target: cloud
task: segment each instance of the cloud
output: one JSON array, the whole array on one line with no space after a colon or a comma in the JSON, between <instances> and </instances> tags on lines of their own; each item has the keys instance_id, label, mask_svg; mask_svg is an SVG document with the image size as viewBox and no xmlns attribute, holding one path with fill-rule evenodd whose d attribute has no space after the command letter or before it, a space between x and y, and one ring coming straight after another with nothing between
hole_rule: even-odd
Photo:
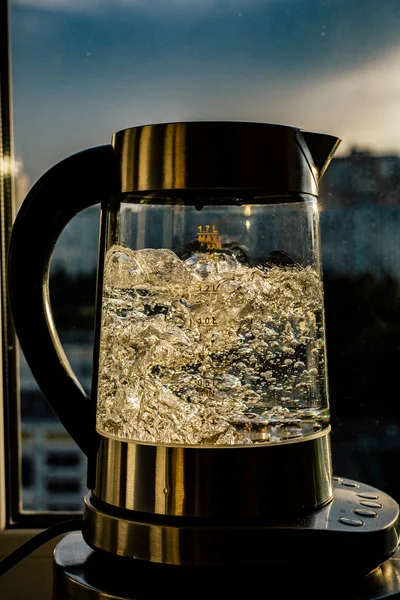
<instances>
[{"instance_id":1,"label":"cloud","mask_svg":"<svg viewBox=\"0 0 400 600\"><path fill-rule=\"evenodd\" d=\"M42 29L42 39L50 30L50 36L62 38L75 36L74 45L79 43L79 37L85 31L94 30L99 45L119 46L121 50L120 58L130 55L152 57L158 50L166 61L173 51L182 62L187 57L198 56L206 64L218 63L223 70L242 64L265 64L269 75L274 69L287 78L311 71L319 73L323 70L342 70L350 64L359 65L400 45L400 0L273 0L12 0L15 39L24 35L24 27ZM30 39L23 41L25 48Z\"/></svg>"},{"instance_id":2,"label":"cloud","mask_svg":"<svg viewBox=\"0 0 400 600\"><path fill-rule=\"evenodd\" d=\"M400 80L396 75L400 61L400 49L396 49L386 55L375 59L357 69L351 69L315 80L310 78L296 89L296 105L291 104L290 95L281 94L280 104L274 103L275 118L283 123L290 118L293 124L306 129L328 133L341 137L343 141L340 147L340 153L347 152L351 146L372 149L377 152L400 152ZM253 99L252 106L253 113L261 120L265 119L266 111L260 100L263 91L259 90L257 97Z\"/></svg>"},{"instance_id":3,"label":"cloud","mask_svg":"<svg viewBox=\"0 0 400 600\"><path fill-rule=\"evenodd\" d=\"M238 16L242 15L241 11L255 4L272 4L280 0L169 0L12 0L11 4L17 6L46 10L77 13L110 10L114 11L132 8L155 14L172 10L187 11L196 10L201 12L217 8L223 8L226 10L238 10Z\"/></svg>"},{"instance_id":4,"label":"cloud","mask_svg":"<svg viewBox=\"0 0 400 600\"><path fill-rule=\"evenodd\" d=\"M57 11L80 12L112 7L111 6L110 0L12 0L11 4L17 6L29 7L39 9ZM114 0L113 7L130 5L133 6L138 6L146 4L146 0Z\"/></svg>"}]
</instances>

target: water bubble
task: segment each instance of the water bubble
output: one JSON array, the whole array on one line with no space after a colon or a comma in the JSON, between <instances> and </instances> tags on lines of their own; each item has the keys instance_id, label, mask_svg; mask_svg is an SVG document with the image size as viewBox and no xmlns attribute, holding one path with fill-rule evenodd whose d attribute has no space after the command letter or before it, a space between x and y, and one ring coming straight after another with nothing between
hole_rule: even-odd
<instances>
[{"instance_id":1,"label":"water bubble","mask_svg":"<svg viewBox=\"0 0 400 600\"><path fill-rule=\"evenodd\" d=\"M100 354L97 421L99 430L121 438L152 443L205 444L240 444L276 442L312 432L328 419L323 373L324 345L322 322L322 296L320 276L311 269L294 264L282 265L269 262L264 270L240 262L229 252L216 252L211 260L196 252L182 261L171 250L133 250L116 244L107 253L105 262Z\"/></svg>"},{"instance_id":2,"label":"water bubble","mask_svg":"<svg viewBox=\"0 0 400 600\"><path fill-rule=\"evenodd\" d=\"M221 275L230 273L232 271L238 268L239 264L235 257L227 253L212 253L209 258L204 258L203 253L196 252L186 259L183 264L186 269L192 274L203 279L206 279L217 274Z\"/></svg>"}]
</instances>

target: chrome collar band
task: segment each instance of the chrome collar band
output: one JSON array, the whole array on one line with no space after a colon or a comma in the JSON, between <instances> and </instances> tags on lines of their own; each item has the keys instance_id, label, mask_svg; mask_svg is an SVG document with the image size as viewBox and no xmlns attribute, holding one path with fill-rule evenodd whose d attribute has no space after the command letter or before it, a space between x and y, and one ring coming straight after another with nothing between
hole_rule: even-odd
<instances>
[{"instance_id":1,"label":"chrome collar band","mask_svg":"<svg viewBox=\"0 0 400 600\"><path fill-rule=\"evenodd\" d=\"M192 517L217 518L223 517L268 518L279 513L287 516L323 505L332 498L333 490L330 439L330 426L321 432L300 440L254 446L206 447L173 446L140 444L102 437L97 458L96 486L93 493L99 500L115 507L149 514Z\"/></svg>"}]
</instances>

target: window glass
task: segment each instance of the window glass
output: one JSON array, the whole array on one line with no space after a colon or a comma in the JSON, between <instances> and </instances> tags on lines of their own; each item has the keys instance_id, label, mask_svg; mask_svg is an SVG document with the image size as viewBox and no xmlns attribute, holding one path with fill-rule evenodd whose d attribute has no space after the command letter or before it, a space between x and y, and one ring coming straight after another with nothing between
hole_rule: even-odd
<instances>
[{"instance_id":1,"label":"window glass","mask_svg":"<svg viewBox=\"0 0 400 600\"><path fill-rule=\"evenodd\" d=\"M14 0L11 4L11 38L14 138L18 170L16 201L18 207L31 185L51 166L72 153L91 146L109 143L114 132L127 127L158 122L210 119L256 121L286 124L340 137L343 141L321 183L320 204L333 452L335 473L385 489L400 501L400 487L392 472L400 457L397 387L397 363L399 358L400 298L400 208L400 118L398 65L400 61L400 14L398 0L333 0L114 0ZM21 388L23 508L34 510L81 510L87 462L53 416L21 356ZM99 218L97 206L74 218L57 243L52 264L51 293L56 322L70 362L86 390L90 392L93 311Z\"/></svg>"}]
</instances>

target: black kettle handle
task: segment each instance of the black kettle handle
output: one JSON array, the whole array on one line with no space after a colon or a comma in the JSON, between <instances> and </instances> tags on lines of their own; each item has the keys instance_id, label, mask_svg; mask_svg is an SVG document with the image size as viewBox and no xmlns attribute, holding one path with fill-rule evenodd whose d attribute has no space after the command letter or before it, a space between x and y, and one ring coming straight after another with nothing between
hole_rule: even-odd
<instances>
[{"instance_id":1,"label":"black kettle handle","mask_svg":"<svg viewBox=\"0 0 400 600\"><path fill-rule=\"evenodd\" d=\"M41 177L28 193L15 218L10 240L8 260L8 290L11 312L17 337L26 360L39 387L67 431L86 455L90 456L94 452L96 439L95 424L95 408L73 372L60 342L55 326L51 309L49 293L49 272L51 255L58 237L71 219L85 208L108 201L111 196L119 192L120 184L118 161L111 144L82 151L69 157L57 164Z\"/></svg>"}]
</instances>

